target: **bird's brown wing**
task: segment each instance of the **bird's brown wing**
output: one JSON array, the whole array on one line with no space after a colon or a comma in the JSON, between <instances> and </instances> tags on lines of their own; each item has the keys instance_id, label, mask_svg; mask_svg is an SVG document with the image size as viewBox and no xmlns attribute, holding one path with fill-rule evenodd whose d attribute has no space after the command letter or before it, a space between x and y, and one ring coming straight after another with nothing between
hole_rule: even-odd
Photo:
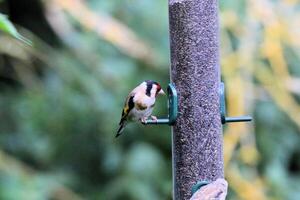
<instances>
[{"instance_id":1,"label":"bird's brown wing","mask_svg":"<svg viewBox=\"0 0 300 200\"><path fill-rule=\"evenodd\" d=\"M135 95L135 93L130 93L125 102L124 109L123 107L121 119L119 124L123 124L121 123L125 120L129 113L134 107L134 103L133 99Z\"/></svg>"}]
</instances>

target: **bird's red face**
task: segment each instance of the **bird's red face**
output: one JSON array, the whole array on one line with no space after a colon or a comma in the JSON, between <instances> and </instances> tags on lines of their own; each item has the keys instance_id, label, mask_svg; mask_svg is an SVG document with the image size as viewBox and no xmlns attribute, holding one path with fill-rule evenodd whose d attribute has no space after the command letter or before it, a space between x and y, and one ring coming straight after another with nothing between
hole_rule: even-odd
<instances>
[{"instance_id":1,"label":"bird's red face","mask_svg":"<svg viewBox=\"0 0 300 200\"><path fill-rule=\"evenodd\" d=\"M160 84L157 83L156 86L156 95L154 96L156 96L160 94L163 94L161 95L165 94L160 85Z\"/></svg>"}]
</instances>

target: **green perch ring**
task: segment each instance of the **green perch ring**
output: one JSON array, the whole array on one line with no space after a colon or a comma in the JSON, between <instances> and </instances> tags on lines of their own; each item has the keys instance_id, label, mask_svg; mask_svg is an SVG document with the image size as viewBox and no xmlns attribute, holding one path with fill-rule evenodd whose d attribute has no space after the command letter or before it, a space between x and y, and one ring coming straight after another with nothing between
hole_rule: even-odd
<instances>
[{"instance_id":1,"label":"green perch ring","mask_svg":"<svg viewBox=\"0 0 300 200\"><path fill-rule=\"evenodd\" d=\"M252 117L250 116L246 116L230 117L226 116L225 93L225 89L224 84L225 83L221 82L220 89L220 108L221 120L222 124L224 124L234 122L245 122L252 121Z\"/></svg>"},{"instance_id":2,"label":"green perch ring","mask_svg":"<svg viewBox=\"0 0 300 200\"><path fill-rule=\"evenodd\" d=\"M209 181L199 181L194 185L192 187L192 194L196 193L200 188L204 186L209 184L211 182Z\"/></svg>"}]
</instances>

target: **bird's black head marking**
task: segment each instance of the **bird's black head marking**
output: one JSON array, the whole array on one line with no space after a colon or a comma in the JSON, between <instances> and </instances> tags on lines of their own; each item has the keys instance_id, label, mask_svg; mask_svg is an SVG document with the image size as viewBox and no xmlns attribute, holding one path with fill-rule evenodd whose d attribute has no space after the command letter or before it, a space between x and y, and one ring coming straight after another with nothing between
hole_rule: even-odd
<instances>
[{"instance_id":1,"label":"bird's black head marking","mask_svg":"<svg viewBox=\"0 0 300 200\"><path fill-rule=\"evenodd\" d=\"M151 95L151 90L153 86L153 85L157 85L159 89L160 88L162 88L159 86L161 85L156 82L152 80L147 80L145 81L146 83L146 95L150 97Z\"/></svg>"}]
</instances>

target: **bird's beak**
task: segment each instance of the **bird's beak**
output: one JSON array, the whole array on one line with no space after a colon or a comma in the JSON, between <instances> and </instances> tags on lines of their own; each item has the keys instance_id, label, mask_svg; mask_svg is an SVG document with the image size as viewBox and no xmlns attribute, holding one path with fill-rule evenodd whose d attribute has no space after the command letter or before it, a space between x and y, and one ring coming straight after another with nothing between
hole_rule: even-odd
<instances>
[{"instance_id":1,"label":"bird's beak","mask_svg":"<svg viewBox=\"0 0 300 200\"><path fill-rule=\"evenodd\" d=\"M162 95L166 95L164 91L163 90L162 88L158 93L158 94Z\"/></svg>"}]
</instances>

